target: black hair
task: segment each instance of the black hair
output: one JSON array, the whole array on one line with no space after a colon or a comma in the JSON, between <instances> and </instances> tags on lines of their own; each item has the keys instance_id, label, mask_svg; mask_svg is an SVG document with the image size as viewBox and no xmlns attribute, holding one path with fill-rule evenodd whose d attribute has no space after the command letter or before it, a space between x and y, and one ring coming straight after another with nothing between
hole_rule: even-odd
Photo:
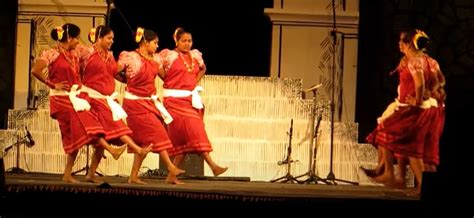
<instances>
[{"instance_id":1,"label":"black hair","mask_svg":"<svg viewBox=\"0 0 474 218\"><path fill-rule=\"evenodd\" d=\"M183 28L179 27L175 30L173 37L176 43L181 39L182 35L187 34L191 34L191 33Z\"/></svg>"},{"instance_id":2,"label":"black hair","mask_svg":"<svg viewBox=\"0 0 474 218\"><path fill-rule=\"evenodd\" d=\"M112 32L112 29L109 27L102 25L95 27L95 37L93 41L90 36L91 35L88 35L88 39L91 43L95 43L96 42L98 38L102 38L104 37L111 32Z\"/></svg>"},{"instance_id":3,"label":"black hair","mask_svg":"<svg viewBox=\"0 0 474 218\"><path fill-rule=\"evenodd\" d=\"M80 28L76 25L71 23L67 23L59 27L55 27L57 28L52 29L51 34L51 38L56 41L65 42L67 41L69 37L75 38L79 36L80 34ZM62 37L61 34L60 34L62 31Z\"/></svg>"},{"instance_id":4,"label":"black hair","mask_svg":"<svg viewBox=\"0 0 474 218\"><path fill-rule=\"evenodd\" d=\"M430 40L428 36L423 32L419 30L415 29L410 29L401 32L402 36L402 41L405 43L407 43L412 45L419 50L426 50L430 42ZM414 41L417 34L420 34L416 40L417 41Z\"/></svg>"},{"instance_id":5,"label":"black hair","mask_svg":"<svg viewBox=\"0 0 474 218\"><path fill-rule=\"evenodd\" d=\"M143 36L136 42L139 44L143 42L151 41L155 39L158 39L158 35L152 30L144 29L143 32ZM138 30L137 30L134 35L136 40L137 36Z\"/></svg>"}]
</instances>

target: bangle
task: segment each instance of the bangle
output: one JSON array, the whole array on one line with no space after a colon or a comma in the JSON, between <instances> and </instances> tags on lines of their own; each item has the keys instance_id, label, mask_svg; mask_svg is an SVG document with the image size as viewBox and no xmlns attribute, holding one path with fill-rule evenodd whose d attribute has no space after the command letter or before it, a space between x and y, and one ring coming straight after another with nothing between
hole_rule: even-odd
<instances>
[{"instance_id":1,"label":"bangle","mask_svg":"<svg viewBox=\"0 0 474 218\"><path fill-rule=\"evenodd\" d=\"M48 78L45 82L46 85L53 89L55 89L55 85L56 84L52 83Z\"/></svg>"}]
</instances>

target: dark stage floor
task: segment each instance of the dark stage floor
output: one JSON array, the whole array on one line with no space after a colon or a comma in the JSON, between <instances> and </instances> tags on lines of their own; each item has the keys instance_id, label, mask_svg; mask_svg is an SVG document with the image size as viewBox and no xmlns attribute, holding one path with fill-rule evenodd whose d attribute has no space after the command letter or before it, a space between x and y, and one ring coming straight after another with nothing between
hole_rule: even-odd
<instances>
[{"instance_id":1,"label":"dark stage floor","mask_svg":"<svg viewBox=\"0 0 474 218\"><path fill-rule=\"evenodd\" d=\"M75 176L82 182L79 184L74 184L66 183L61 180L62 175L52 174L35 173L17 174L7 173L6 178L7 192L30 191L48 189L55 191L81 190L85 192L93 192L98 189L105 193L117 193L126 192L131 195L135 194L148 196L159 195L167 193L186 193L189 197L202 195L206 198L239 198L275 200L289 198L324 198L347 199L367 199L390 200L405 200L410 201L418 199L407 195L401 190L388 188L381 186L359 186L340 184L341 185L307 184L295 184L245 181L245 177L183 177L185 184L179 185L172 185L164 182L164 177L154 176L142 179L149 184L141 185L127 183L127 177L98 177L106 183L102 184L97 184L85 182L84 176Z\"/></svg>"},{"instance_id":2,"label":"dark stage floor","mask_svg":"<svg viewBox=\"0 0 474 218\"><path fill-rule=\"evenodd\" d=\"M62 175L38 173L26 173L22 174L6 173L6 193L0 205L7 206L2 208L3 214L44 213L74 210L75 214L88 214L83 210L77 207L90 208L95 206L105 213L110 213L109 209L112 205L113 211L118 212L123 209L124 213L130 213L130 208L141 213L152 208L165 210L184 206L187 210L180 212L189 212L195 209L209 208L210 209L219 207L232 209L245 208L256 208L269 209L273 212L312 208L313 210L334 208L343 209L364 208L368 205L382 207L391 207L395 206L408 209L419 208L421 199L408 196L402 190L392 189L381 186L357 186L342 184L337 185L315 184L296 184L261 182L248 181L244 178L226 177L184 177L184 185L172 185L165 183L163 178L156 176L142 179L149 184L143 185L127 184L127 177L99 177L105 182L101 184L86 183L84 176L75 176L82 182L78 184L72 184L61 182ZM20 205L31 210L21 210L13 209Z\"/></svg>"}]
</instances>

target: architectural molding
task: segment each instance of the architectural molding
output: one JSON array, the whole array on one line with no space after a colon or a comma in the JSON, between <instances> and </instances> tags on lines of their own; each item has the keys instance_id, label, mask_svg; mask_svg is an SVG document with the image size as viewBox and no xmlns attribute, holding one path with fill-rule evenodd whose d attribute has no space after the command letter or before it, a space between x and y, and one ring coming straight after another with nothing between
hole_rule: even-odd
<instances>
[{"instance_id":1,"label":"architectural molding","mask_svg":"<svg viewBox=\"0 0 474 218\"><path fill-rule=\"evenodd\" d=\"M103 13L107 11L107 3L103 0L19 0L19 15L25 15L48 14L52 14L71 15L86 14L90 16L96 15L100 16L105 14Z\"/></svg>"},{"instance_id":2,"label":"architectural molding","mask_svg":"<svg viewBox=\"0 0 474 218\"><path fill-rule=\"evenodd\" d=\"M331 14L315 13L304 12L291 10L279 9L273 9L267 8L264 12L269 16L271 20L273 25L313 26L333 26L333 17ZM357 28L359 23L359 13L351 13L345 12L345 13L338 15L336 19L337 27L353 28Z\"/></svg>"}]
</instances>

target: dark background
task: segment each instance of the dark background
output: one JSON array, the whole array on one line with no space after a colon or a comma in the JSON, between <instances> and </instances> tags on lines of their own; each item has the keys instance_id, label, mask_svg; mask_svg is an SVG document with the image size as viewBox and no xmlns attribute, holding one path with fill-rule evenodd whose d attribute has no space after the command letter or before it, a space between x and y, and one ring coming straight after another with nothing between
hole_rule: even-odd
<instances>
[{"instance_id":1,"label":"dark background","mask_svg":"<svg viewBox=\"0 0 474 218\"><path fill-rule=\"evenodd\" d=\"M14 0L11 0L3 2L0 8L0 31L10 33L12 34L2 34L0 38L0 127L6 128L7 124L7 113L9 108L13 108L14 88L14 59L15 43L16 34L15 36L17 14L18 8L18 2Z\"/></svg>"},{"instance_id":2,"label":"dark background","mask_svg":"<svg viewBox=\"0 0 474 218\"><path fill-rule=\"evenodd\" d=\"M470 159L472 148L472 120L474 74L474 1L414 0L395 0L377 1L361 0L360 11L358 70L356 108L356 120L359 124L359 140L363 139L375 126L375 119L396 96L397 77L389 76L389 72L397 66L400 56L398 49L398 33L400 29L411 27L423 29L429 35L432 40L428 53L439 62L441 69L446 77L446 120L445 127L440 144L440 165L434 177L426 177L424 184L431 186L432 199L454 200L454 205L459 206L457 196L461 195L472 196L472 191L466 178L471 176L472 172Z\"/></svg>"},{"instance_id":3,"label":"dark background","mask_svg":"<svg viewBox=\"0 0 474 218\"><path fill-rule=\"evenodd\" d=\"M471 150L472 144L472 102L474 79L474 2L466 0L389 0L380 1L360 0L360 16L356 116L356 120L359 124L359 141L363 141L365 137L375 126L375 120L396 95L397 78L388 74L395 68L401 56L398 50L398 34L401 29L411 27L424 29L433 41L428 53L438 60L447 80L446 124L440 147L441 164L438 173L425 177L425 185L432 190L428 195L432 201L440 202L443 200L456 201L455 196L468 193L467 197L472 196L469 179L472 175ZM223 75L269 76L271 40L271 22L263 13L264 7L272 7L273 0L213 1L209 0L189 1L160 1L153 4L149 1L129 0L116 0L117 9L112 10L110 24L115 31L115 43L113 49L115 56L121 51L136 49L132 34L138 25L153 30L160 36L159 49L174 47L172 35L177 25L186 28L192 32L194 40L194 47L202 51L208 68L208 74ZM14 34L3 34L0 38L0 115L0 122L5 129L7 110L13 106L14 50ZM17 1L3 1L0 10L0 29L4 32L15 33ZM125 21L129 23L131 31Z\"/></svg>"},{"instance_id":4,"label":"dark background","mask_svg":"<svg viewBox=\"0 0 474 218\"><path fill-rule=\"evenodd\" d=\"M114 54L118 55L122 50L134 50L138 45L134 42L133 33L138 26L155 31L159 37L159 50L166 48L173 49L175 45L172 36L177 27L183 27L193 34L193 47L201 51L207 67L207 73L215 75L237 75L260 76L269 76L270 66L271 36L271 23L268 17L263 12L265 7L273 7L273 0L250 0L228 1L201 0L197 1L188 0L174 1L159 1L158 6L153 6L146 1L115 0L116 9L111 10L110 26L115 32L115 42L113 48Z\"/></svg>"}]
</instances>

